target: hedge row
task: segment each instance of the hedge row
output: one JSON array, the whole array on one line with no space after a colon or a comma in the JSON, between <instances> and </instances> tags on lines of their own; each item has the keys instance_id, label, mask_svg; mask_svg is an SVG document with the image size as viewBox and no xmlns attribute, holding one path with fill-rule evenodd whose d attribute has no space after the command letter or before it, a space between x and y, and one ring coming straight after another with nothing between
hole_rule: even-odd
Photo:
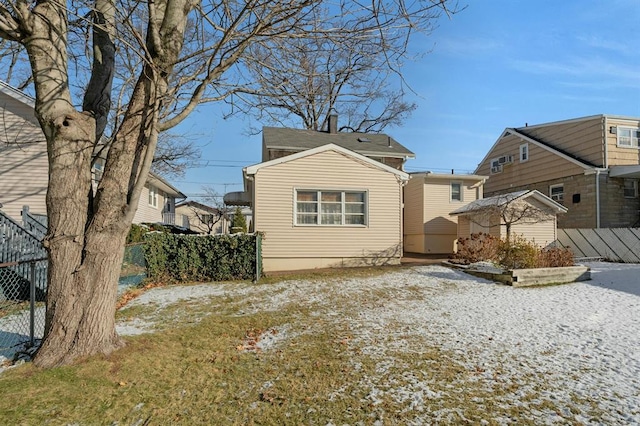
<instances>
[{"instance_id":1,"label":"hedge row","mask_svg":"<svg viewBox=\"0 0 640 426\"><path fill-rule=\"evenodd\" d=\"M206 236L180 235L160 233L150 233L145 236L145 258L147 263L148 277L155 281L219 281L256 278L256 235L241 234Z\"/></svg>"}]
</instances>

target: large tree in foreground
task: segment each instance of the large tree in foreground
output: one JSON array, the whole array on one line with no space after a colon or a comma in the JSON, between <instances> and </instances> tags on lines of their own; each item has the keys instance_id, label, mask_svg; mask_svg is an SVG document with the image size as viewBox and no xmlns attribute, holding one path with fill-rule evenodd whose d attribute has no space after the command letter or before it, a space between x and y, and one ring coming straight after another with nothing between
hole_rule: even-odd
<instances>
[{"instance_id":1,"label":"large tree in foreground","mask_svg":"<svg viewBox=\"0 0 640 426\"><path fill-rule=\"evenodd\" d=\"M154 156L160 133L179 125L200 103L225 99L245 83L239 63L251 60L247 49L283 37L304 37L319 27L314 21L320 1L262 0L235 1L183 0L37 0L0 0L0 38L14 43L27 53L35 98L35 113L47 141L49 164L49 183L47 195L48 231L45 242L49 255L49 287L44 341L34 360L37 365L45 367L66 364L80 357L96 354L107 354L123 344L115 332L115 310L118 274L122 260L124 243ZM344 0L325 4L333 13L336 24L322 27L322 38L348 34L352 37L377 35L382 56L392 40L404 45L413 30L427 27L448 6L445 0L422 1L406 3L402 0L356 2ZM97 151L106 159L103 176L95 192L91 184L91 170ZM123 63L134 64L131 75L114 78L116 67ZM118 121L106 147L102 146L104 130L112 119ZM110 116L114 91L123 110L117 117Z\"/></svg>"}]
</instances>

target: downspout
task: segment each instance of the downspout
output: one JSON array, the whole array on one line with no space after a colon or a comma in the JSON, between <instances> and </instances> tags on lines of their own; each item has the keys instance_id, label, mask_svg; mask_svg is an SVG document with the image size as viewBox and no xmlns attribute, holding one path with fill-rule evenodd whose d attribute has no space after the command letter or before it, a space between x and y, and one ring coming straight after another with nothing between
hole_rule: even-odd
<instances>
[{"instance_id":1,"label":"downspout","mask_svg":"<svg viewBox=\"0 0 640 426\"><path fill-rule=\"evenodd\" d=\"M601 169L596 170L596 228L599 229L601 224L600 223L600 175ZM608 128L608 124L607 115L604 115L603 139L604 151L604 169L608 169L608 144L607 140Z\"/></svg>"},{"instance_id":2,"label":"downspout","mask_svg":"<svg viewBox=\"0 0 640 426\"><path fill-rule=\"evenodd\" d=\"M597 167L595 175L596 183L595 181L596 191L596 228L600 230L600 175L601 169Z\"/></svg>"},{"instance_id":3,"label":"downspout","mask_svg":"<svg viewBox=\"0 0 640 426\"><path fill-rule=\"evenodd\" d=\"M400 200L400 219L399 241L400 249L400 262L402 258L404 253L404 216L405 218L404 211L405 208L404 203L404 192L403 188L408 184L409 179L412 179L410 174L408 179L404 180L398 177L397 180L399 184Z\"/></svg>"}]
</instances>

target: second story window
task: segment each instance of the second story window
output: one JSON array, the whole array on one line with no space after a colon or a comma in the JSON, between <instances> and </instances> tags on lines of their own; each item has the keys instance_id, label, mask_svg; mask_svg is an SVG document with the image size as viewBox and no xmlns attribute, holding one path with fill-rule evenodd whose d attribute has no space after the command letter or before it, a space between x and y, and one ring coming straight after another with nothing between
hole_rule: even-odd
<instances>
[{"instance_id":1,"label":"second story window","mask_svg":"<svg viewBox=\"0 0 640 426\"><path fill-rule=\"evenodd\" d=\"M550 198L554 200L554 201L561 202L564 200L564 185L562 184L559 184L555 185L550 185L549 190Z\"/></svg>"},{"instance_id":2,"label":"second story window","mask_svg":"<svg viewBox=\"0 0 640 426\"><path fill-rule=\"evenodd\" d=\"M451 182L451 201L462 201L462 184L459 182Z\"/></svg>"},{"instance_id":3,"label":"second story window","mask_svg":"<svg viewBox=\"0 0 640 426\"><path fill-rule=\"evenodd\" d=\"M621 147L630 148L638 148L638 135L640 131L636 128L617 127L617 146Z\"/></svg>"},{"instance_id":4,"label":"second story window","mask_svg":"<svg viewBox=\"0 0 640 426\"><path fill-rule=\"evenodd\" d=\"M528 144L524 144L520 145L520 162L524 162L528 161L529 157L529 155Z\"/></svg>"}]
</instances>

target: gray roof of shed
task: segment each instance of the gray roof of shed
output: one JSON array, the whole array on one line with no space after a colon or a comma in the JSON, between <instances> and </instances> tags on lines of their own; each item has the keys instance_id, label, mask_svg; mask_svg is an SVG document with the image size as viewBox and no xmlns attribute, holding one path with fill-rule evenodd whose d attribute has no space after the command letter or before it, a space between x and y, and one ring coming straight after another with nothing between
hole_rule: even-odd
<instances>
[{"instance_id":1,"label":"gray roof of shed","mask_svg":"<svg viewBox=\"0 0 640 426\"><path fill-rule=\"evenodd\" d=\"M532 197L546 205L558 213L563 213L567 211L567 208L548 197L537 190L523 190L494 196L476 200L451 212L450 215L460 215L482 210L488 207L499 207L518 199Z\"/></svg>"},{"instance_id":2,"label":"gray roof of shed","mask_svg":"<svg viewBox=\"0 0 640 426\"><path fill-rule=\"evenodd\" d=\"M301 129L269 127L263 127L263 140L267 149L274 149L307 150L331 143L366 156L387 157L415 158L415 154L388 135L363 133L345 132L332 133Z\"/></svg>"}]
</instances>

